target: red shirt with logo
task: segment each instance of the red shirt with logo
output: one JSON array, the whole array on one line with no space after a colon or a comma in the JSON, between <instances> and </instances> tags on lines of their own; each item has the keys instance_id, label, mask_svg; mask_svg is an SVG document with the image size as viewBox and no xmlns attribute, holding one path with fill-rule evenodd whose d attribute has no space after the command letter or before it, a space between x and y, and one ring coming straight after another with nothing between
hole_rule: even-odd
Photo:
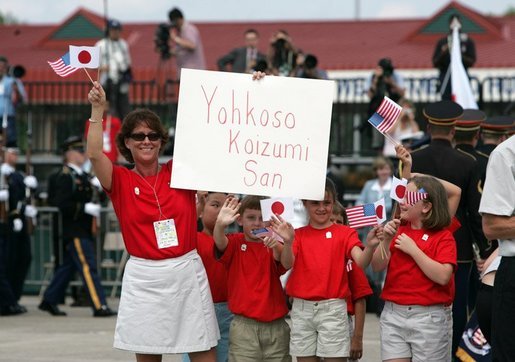
<instances>
[{"instance_id":1,"label":"red shirt with logo","mask_svg":"<svg viewBox=\"0 0 515 362\"><path fill-rule=\"evenodd\" d=\"M361 248L362 244L355 230L345 225L333 224L327 228L321 229L316 229L308 225L295 230L295 237L293 245L295 260L291 275L288 280L286 289L289 296L314 301L330 299L346 299L350 294L346 269L346 261L351 258L351 250L356 246Z\"/></svg>"},{"instance_id":2,"label":"red shirt with logo","mask_svg":"<svg viewBox=\"0 0 515 362\"><path fill-rule=\"evenodd\" d=\"M216 249L214 239L213 237L203 232L198 232L197 237L197 250L205 267L210 287L213 300L214 303L227 302L227 270L223 264L216 260L215 253Z\"/></svg>"},{"instance_id":3,"label":"red shirt with logo","mask_svg":"<svg viewBox=\"0 0 515 362\"><path fill-rule=\"evenodd\" d=\"M457 263L456 241L448 228L437 231L432 231L421 229L417 230L412 228L410 223L400 226L390 245L391 257L389 263L384 287L382 293L382 299L403 305L421 305L426 306L438 304L450 305L453 301L455 292L453 276L447 285L442 286L429 279L418 266L412 257L398 249L394 247L396 237L404 233L416 242L418 247L430 258L442 264L451 264L455 270Z\"/></svg>"},{"instance_id":4,"label":"red shirt with logo","mask_svg":"<svg viewBox=\"0 0 515 362\"><path fill-rule=\"evenodd\" d=\"M243 233L227 234L229 242L220 260L228 269L228 278L227 282L228 292L228 306L232 313L263 322L269 322L284 317L288 312L284 293L279 277L287 271L281 264L274 259L272 250L266 248L262 242L246 241Z\"/></svg>"},{"instance_id":5,"label":"red shirt with logo","mask_svg":"<svg viewBox=\"0 0 515 362\"><path fill-rule=\"evenodd\" d=\"M107 193L111 200L119 222L126 249L130 255L142 258L156 260L177 257L183 255L196 248L197 242L197 221L195 191L189 190L170 188L169 184L172 170L172 161L168 161L161 169L156 176L143 177L123 166L113 165L112 184L111 190ZM154 228L154 222L173 218L177 235L178 245L159 249ZM161 208L161 214L158 205L158 201Z\"/></svg>"}]
</instances>

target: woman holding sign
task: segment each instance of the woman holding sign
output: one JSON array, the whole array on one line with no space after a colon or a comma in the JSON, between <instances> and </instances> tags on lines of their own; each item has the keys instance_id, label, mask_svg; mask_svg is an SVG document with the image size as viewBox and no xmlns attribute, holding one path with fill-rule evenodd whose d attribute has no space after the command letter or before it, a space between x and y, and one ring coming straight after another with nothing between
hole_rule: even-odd
<instances>
[{"instance_id":1,"label":"woman holding sign","mask_svg":"<svg viewBox=\"0 0 515 362\"><path fill-rule=\"evenodd\" d=\"M214 348L220 337L205 269L196 250L197 221L195 191L170 188L172 160L160 166L158 158L168 139L168 134L157 115L150 110L142 109L131 112L126 116L116 140L119 151L134 167L130 169L114 164L103 152L102 117L106 100L103 88L96 81L88 96L92 109L87 140L87 152L97 176L110 198L119 221L125 245L130 257L125 269L114 341L114 347L135 352L137 361L162 361L162 354L173 353L188 353L192 361L216 361Z\"/></svg>"}]
</instances>

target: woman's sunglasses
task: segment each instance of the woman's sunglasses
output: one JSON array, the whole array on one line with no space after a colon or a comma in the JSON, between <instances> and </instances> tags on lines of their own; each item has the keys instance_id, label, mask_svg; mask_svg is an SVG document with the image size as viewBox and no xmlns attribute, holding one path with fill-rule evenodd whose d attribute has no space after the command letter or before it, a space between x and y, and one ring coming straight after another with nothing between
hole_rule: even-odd
<instances>
[{"instance_id":1,"label":"woman's sunglasses","mask_svg":"<svg viewBox=\"0 0 515 362\"><path fill-rule=\"evenodd\" d=\"M160 139L162 137L157 133L153 132L151 133L146 134L144 133L131 133L129 137L135 141L136 141L140 142L145 140L145 138L148 138L150 142L151 141L156 141Z\"/></svg>"}]
</instances>

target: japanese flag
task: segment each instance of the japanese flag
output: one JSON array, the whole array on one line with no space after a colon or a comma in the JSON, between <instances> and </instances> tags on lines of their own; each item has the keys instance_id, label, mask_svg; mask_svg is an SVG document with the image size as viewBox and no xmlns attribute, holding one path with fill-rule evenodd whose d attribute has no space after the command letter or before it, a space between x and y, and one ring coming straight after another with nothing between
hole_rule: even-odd
<instances>
[{"instance_id":1,"label":"japanese flag","mask_svg":"<svg viewBox=\"0 0 515 362\"><path fill-rule=\"evenodd\" d=\"M386 211L385 200L386 199L382 198L381 199L375 202L374 205L378 224L382 224L385 220L386 222Z\"/></svg>"},{"instance_id":2,"label":"japanese flag","mask_svg":"<svg viewBox=\"0 0 515 362\"><path fill-rule=\"evenodd\" d=\"M407 183L407 179L404 178L401 180L393 176L392 189L391 187L390 193L390 197L394 200L399 201L397 202L402 203L405 196Z\"/></svg>"},{"instance_id":3,"label":"japanese flag","mask_svg":"<svg viewBox=\"0 0 515 362\"><path fill-rule=\"evenodd\" d=\"M98 68L100 61L100 54L99 47L75 46L69 46L70 62L70 66L77 68Z\"/></svg>"},{"instance_id":4,"label":"japanese flag","mask_svg":"<svg viewBox=\"0 0 515 362\"><path fill-rule=\"evenodd\" d=\"M292 198L271 198L269 199L265 199L260 201L263 221L269 221L274 213L275 214L280 216L287 221L291 221L294 215L293 200Z\"/></svg>"}]
</instances>

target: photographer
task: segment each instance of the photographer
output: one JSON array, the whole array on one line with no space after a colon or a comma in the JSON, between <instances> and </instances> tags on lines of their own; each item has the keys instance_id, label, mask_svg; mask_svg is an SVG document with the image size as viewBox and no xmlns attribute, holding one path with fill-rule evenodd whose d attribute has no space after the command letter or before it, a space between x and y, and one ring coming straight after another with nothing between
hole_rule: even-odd
<instances>
[{"instance_id":1,"label":"photographer","mask_svg":"<svg viewBox=\"0 0 515 362\"><path fill-rule=\"evenodd\" d=\"M132 80L131 61L128 44L121 36L122 25L116 20L110 20L107 24L107 37L95 43L100 49L100 82L103 86L106 92L110 105L110 113L121 119L130 111L129 100L129 87Z\"/></svg>"},{"instance_id":2,"label":"photographer","mask_svg":"<svg viewBox=\"0 0 515 362\"><path fill-rule=\"evenodd\" d=\"M26 101L26 95L23 84L19 78L24 74L23 67L19 66L9 69L7 58L0 56L0 122L7 121L6 128L7 138L5 144L8 147L16 147L17 145L16 123L15 119L16 111L16 107L22 102Z\"/></svg>"},{"instance_id":3,"label":"photographer","mask_svg":"<svg viewBox=\"0 0 515 362\"><path fill-rule=\"evenodd\" d=\"M271 68L271 73L274 75L289 76L293 76L296 74L297 56L297 52L288 33L284 30L279 30L271 37L268 55Z\"/></svg>"},{"instance_id":4,"label":"photographer","mask_svg":"<svg viewBox=\"0 0 515 362\"><path fill-rule=\"evenodd\" d=\"M180 71L182 68L201 69L206 69L202 41L197 27L184 19L182 12L178 8L174 8L169 12L170 28L170 38L173 44L172 49L172 55L176 56L177 66L177 75L180 79Z\"/></svg>"},{"instance_id":5,"label":"photographer","mask_svg":"<svg viewBox=\"0 0 515 362\"><path fill-rule=\"evenodd\" d=\"M378 65L369 79L367 83L368 95L370 99L367 115L367 121L377 109L385 96L387 96L395 102L397 102L405 95L405 90L403 77L395 71L394 67L390 58L382 58L378 63ZM378 150L382 150L384 139L377 131L373 130L372 137L372 148ZM368 130L373 127L367 127Z\"/></svg>"}]
</instances>

